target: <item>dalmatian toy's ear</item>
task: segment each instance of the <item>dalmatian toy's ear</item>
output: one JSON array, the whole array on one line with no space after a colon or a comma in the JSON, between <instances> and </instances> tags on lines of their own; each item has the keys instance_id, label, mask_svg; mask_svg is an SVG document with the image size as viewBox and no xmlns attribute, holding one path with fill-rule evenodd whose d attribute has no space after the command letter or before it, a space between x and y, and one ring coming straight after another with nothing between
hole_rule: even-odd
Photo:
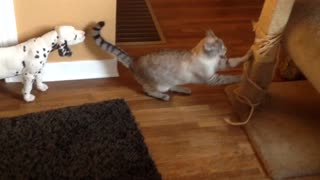
<instances>
[{"instance_id":1,"label":"dalmatian toy's ear","mask_svg":"<svg viewBox=\"0 0 320 180\"><path fill-rule=\"evenodd\" d=\"M55 27L55 31L56 31L58 35L57 39L58 47L58 52L60 56L71 56L72 54L72 52L68 45L67 36L68 38L68 32L67 28L69 28L66 26L57 26Z\"/></svg>"}]
</instances>

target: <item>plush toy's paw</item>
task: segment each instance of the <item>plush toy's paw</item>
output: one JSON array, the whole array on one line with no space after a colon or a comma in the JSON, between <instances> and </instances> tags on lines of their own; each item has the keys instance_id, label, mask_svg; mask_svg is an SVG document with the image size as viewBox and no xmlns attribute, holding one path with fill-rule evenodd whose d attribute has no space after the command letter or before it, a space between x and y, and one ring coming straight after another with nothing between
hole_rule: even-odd
<instances>
[{"instance_id":1,"label":"plush toy's paw","mask_svg":"<svg viewBox=\"0 0 320 180\"><path fill-rule=\"evenodd\" d=\"M28 95L24 95L24 100L27 102L31 102L35 100L35 96L31 94L26 94Z\"/></svg>"},{"instance_id":2,"label":"plush toy's paw","mask_svg":"<svg viewBox=\"0 0 320 180\"><path fill-rule=\"evenodd\" d=\"M37 89L43 92L47 90L48 88L48 86L46 84L42 83L37 85Z\"/></svg>"}]
</instances>

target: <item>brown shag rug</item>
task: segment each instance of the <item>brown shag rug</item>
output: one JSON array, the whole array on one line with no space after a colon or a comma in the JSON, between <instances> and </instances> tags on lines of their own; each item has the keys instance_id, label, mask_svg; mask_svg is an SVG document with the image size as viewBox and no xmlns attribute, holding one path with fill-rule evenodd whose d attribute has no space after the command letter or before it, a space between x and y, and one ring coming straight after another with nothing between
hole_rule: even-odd
<instances>
[{"instance_id":1,"label":"brown shag rug","mask_svg":"<svg viewBox=\"0 0 320 180\"><path fill-rule=\"evenodd\" d=\"M64 108L45 112L35 113L25 115L11 118L4 118L0 119L0 179L108 179L127 180L131 179L144 180L160 180L161 176L156 168L154 163L150 156L143 137L138 128L128 106L124 100L113 100L104 102Z\"/></svg>"}]
</instances>

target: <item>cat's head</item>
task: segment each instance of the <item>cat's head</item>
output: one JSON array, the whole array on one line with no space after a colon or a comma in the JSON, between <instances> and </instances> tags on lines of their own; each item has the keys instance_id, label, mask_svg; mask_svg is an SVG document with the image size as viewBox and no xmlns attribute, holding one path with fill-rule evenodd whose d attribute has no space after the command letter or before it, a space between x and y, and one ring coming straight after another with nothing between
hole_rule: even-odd
<instances>
[{"instance_id":1,"label":"cat's head","mask_svg":"<svg viewBox=\"0 0 320 180\"><path fill-rule=\"evenodd\" d=\"M204 56L210 59L212 58L216 59L216 57L225 58L227 50L225 46L223 41L214 34L212 30L208 30L210 31L207 31L206 37L201 40L197 45L196 47L192 49L192 52L197 55L200 56Z\"/></svg>"}]
</instances>

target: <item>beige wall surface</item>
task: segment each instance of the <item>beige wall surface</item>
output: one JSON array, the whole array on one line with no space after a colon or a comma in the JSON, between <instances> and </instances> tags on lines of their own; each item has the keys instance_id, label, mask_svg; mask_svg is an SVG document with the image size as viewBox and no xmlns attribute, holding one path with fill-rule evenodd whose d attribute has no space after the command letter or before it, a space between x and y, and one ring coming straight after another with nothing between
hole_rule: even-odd
<instances>
[{"instance_id":1,"label":"beige wall surface","mask_svg":"<svg viewBox=\"0 0 320 180\"><path fill-rule=\"evenodd\" d=\"M98 21L103 20L106 22L106 27L103 29L102 34L105 38L107 40L113 43L115 42L116 0L14 0L18 37L20 43L30 38L39 36L48 31L54 28L54 26L61 25L70 25L74 26L78 29L86 30ZM49 56L49 62L56 62L78 60L86 60L107 59L111 57L111 56L101 50L97 47L89 34L88 34L84 43L71 47L73 53L73 57L59 57L56 51Z\"/></svg>"}]
</instances>

